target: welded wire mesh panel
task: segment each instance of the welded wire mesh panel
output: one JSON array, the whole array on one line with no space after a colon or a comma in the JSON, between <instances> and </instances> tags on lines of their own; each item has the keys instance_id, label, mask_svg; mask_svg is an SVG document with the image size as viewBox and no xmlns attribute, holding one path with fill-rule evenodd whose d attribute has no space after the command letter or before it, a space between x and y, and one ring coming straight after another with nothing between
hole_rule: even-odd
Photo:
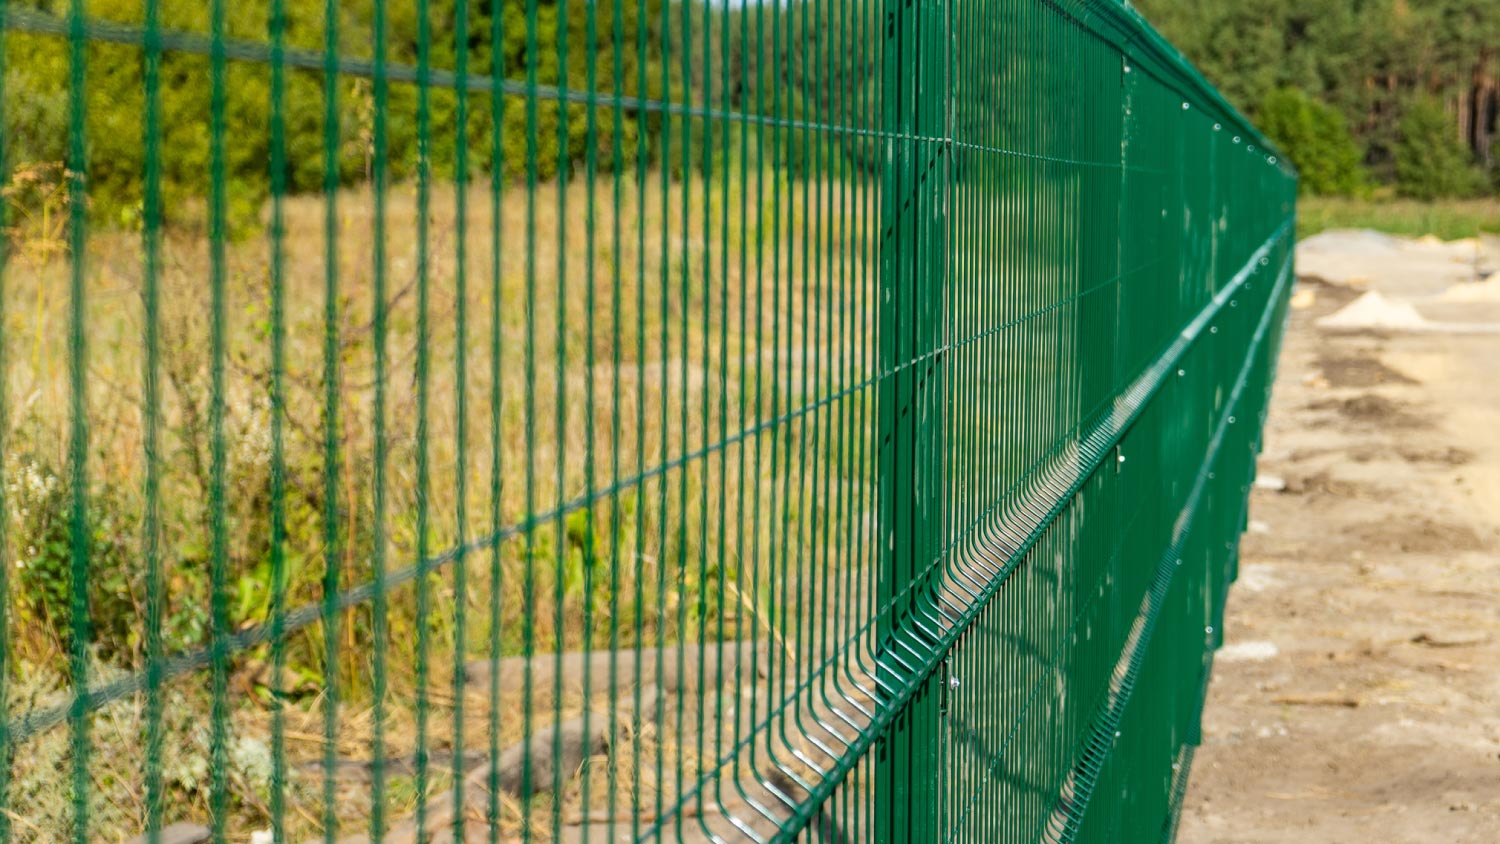
<instances>
[{"instance_id":1,"label":"welded wire mesh panel","mask_svg":"<svg viewBox=\"0 0 1500 844\"><path fill-rule=\"evenodd\" d=\"M1135 14L1113 0L242 0L2 0L4 248L0 285L0 841L435 842L1107 841L1171 839L1251 479L1289 286L1296 172Z\"/></svg>"}]
</instances>

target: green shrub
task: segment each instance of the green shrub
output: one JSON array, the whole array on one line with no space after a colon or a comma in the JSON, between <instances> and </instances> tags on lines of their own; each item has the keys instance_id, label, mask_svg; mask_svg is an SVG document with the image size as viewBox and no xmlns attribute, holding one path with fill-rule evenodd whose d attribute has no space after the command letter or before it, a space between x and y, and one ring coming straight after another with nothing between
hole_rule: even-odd
<instances>
[{"instance_id":1,"label":"green shrub","mask_svg":"<svg viewBox=\"0 0 1500 844\"><path fill-rule=\"evenodd\" d=\"M1281 88L1266 97L1260 108L1259 122L1265 133L1280 146L1300 171L1302 191L1312 194L1348 196L1359 192L1366 181L1361 165L1362 152L1351 135L1341 114L1296 88Z\"/></svg>"},{"instance_id":2,"label":"green shrub","mask_svg":"<svg viewBox=\"0 0 1500 844\"><path fill-rule=\"evenodd\" d=\"M15 608L20 626L52 643L60 654L70 650L73 630L72 521L73 498L67 476L36 460L23 460L5 484L15 569L13 593L18 603ZM89 640L101 656L112 657L134 650L141 644L137 635L138 599L142 578L124 539L130 526L110 495L90 497L88 508L88 574Z\"/></svg>"},{"instance_id":3,"label":"green shrub","mask_svg":"<svg viewBox=\"0 0 1500 844\"><path fill-rule=\"evenodd\" d=\"M1439 101L1429 97L1417 97L1408 103L1400 123L1400 138L1396 151L1397 188L1402 195L1425 201L1441 198L1471 196L1478 190L1480 181L1471 153L1461 140Z\"/></svg>"},{"instance_id":4,"label":"green shrub","mask_svg":"<svg viewBox=\"0 0 1500 844\"><path fill-rule=\"evenodd\" d=\"M580 171L588 149L584 103L570 104L567 147L558 144L561 106L551 89L564 83L573 95L586 89L592 55L596 88L614 96L615 39L622 44L619 60L621 98L666 99L658 35L649 31L662 17L661 0L623 4L617 28L614 5L539 3L532 51L521 0L481 0L470 5L467 71L473 77L489 77L497 60L501 76L514 83L533 73L538 89L534 142L536 175L549 180L563 170L558 158L564 152ZM141 206L144 174L145 52L139 45L90 40L85 57L84 113L90 209L102 220L114 222ZM172 223L204 224L213 170L211 58L199 53L168 49L159 59L159 157L163 215ZM69 161L71 45L53 34L7 33L3 127L8 159L13 166ZM458 127L458 95L449 82L437 81L428 89L426 150L419 145L418 86L398 79L387 86L385 137L391 179L414 178L424 150L434 178L452 180L459 143L466 145L473 174L491 168L491 97L485 90L469 92L467 131ZM226 212L231 226L241 231L255 224L270 189L271 71L266 61L229 61L224 82L224 167ZM324 186L327 94L322 72L290 67L285 76L285 183L291 192L317 191ZM346 186L368 178L373 150L374 91L370 80L344 74L337 81L335 182ZM596 114L595 164L602 173L611 167L613 136L619 131L625 167L633 165L643 124L654 152L660 113L601 102ZM527 167L526 99L510 92L501 99L502 166L509 177L523 176ZM413 68L419 63L416 6L397 3L388 7L386 60L392 65ZM433 71L453 72L457 57L454 0L431 2L428 60ZM323 3L287 2L285 40L289 49L323 51ZM269 0L245 0L227 6L228 37L268 45ZM342 56L367 59L375 25L368 4L351 5L339 21ZM210 5L199 0L161 0L161 24L164 30L205 35L210 31ZM143 25L141 0L96 0L89 4L92 16L134 26ZM15 0L54 16L66 15L66 6L53 0ZM502 43L491 49L491 19L504 17ZM635 50L639 28L646 27L644 57ZM558 44L569 45L565 80ZM592 51L588 42L591 9L594 34ZM537 67L527 68L534 51Z\"/></svg>"}]
</instances>

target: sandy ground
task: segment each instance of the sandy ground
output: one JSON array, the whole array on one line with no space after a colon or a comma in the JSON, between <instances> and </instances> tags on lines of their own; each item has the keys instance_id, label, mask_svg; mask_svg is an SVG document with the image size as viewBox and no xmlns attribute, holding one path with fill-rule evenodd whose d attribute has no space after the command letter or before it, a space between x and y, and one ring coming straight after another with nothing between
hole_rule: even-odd
<instances>
[{"instance_id":1,"label":"sandy ground","mask_svg":"<svg viewBox=\"0 0 1500 844\"><path fill-rule=\"evenodd\" d=\"M1193 769L1179 839L1190 844L1230 842L1500 842L1500 281L1474 283L1476 253L1480 269L1500 262L1487 245L1403 242L1361 233L1322 238L1299 256L1300 280L1284 351L1238 580L1229 599L1225 646L1217 657L1204 723L1204 740ZM1365 327L1332 328L1328 319L1372 292L1380 294L1358 313L1376 317ZM1396 329L1379 325L1382 312L1395 315Z\"/></svg>"}]
</instances>

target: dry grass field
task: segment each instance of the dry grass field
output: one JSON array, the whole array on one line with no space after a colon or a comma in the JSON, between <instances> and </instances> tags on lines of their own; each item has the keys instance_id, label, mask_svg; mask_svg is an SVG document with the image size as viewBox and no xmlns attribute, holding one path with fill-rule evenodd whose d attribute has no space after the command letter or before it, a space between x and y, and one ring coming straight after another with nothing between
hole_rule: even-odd
<instances>
[{"instance_id":1,"label":"dry grass field","mask_svg":"<svg viewBox=\"0 0 1500 844\"><path fill-rule=\"evenodd\" d=\"M468 751L509 746L523 736L518 691L494 700L485 686L462 682L461 665L479 657L755 637L785 642L766 614L789 596L770 591L773 554L832 553L830 537L857 534L852 506L834 513L832 500L870 500L868 457L849 433L869 427L872 400L858 382L871 376L872 189L860 183L789 182L767 171L720 183L644 180L505 187L494 217L488 183L470 188L461 220L454 186L433 187L423 251L415 185L396 185L385 198L383 239L369 189L286 200L280 278L264 231L231 240L222 255L222 408L215 409L213 246L204 232L173 228L160 237L156 461L148 460L147 253L141 232L100 226L89 233L83 320L94 686L130 677L144 666L151 599L158 595L165 653L200 653L213 639L212 570L220 558L229 629L252 632L269 623L275 607L317 607L332 573L340 591L390 577L382 632L366 599L288 633L275 677L272 648L261 644L229 659L231 841L268 826L274 769L271 715L283 700L288 841L314 840L324 825L325 690L336 687L336 812L345 833L363 829L371 812L368 762L379 752L389 759L385 813L399 821L420 802L411 766L421 731L433 755L427 793L444 789L458 724ZM65 206L19 215L4 273L5 503L11 651L24 679L4 689L11 718L63 706L68 698L71 321ZM139 833L145 818L146 696L135 693L103 707L91 720L91 815L104 840ZM199 669L166 684L163 763L168 819L206 817L212 794L209 674ZM69 731L60 725L31 738L17 754L7 807L19 841L60 841L68 829ZM590 768L596 804L609 786L653 792L667 784L632 781L630 741L650 753L688 733L668 725L681 711L621 731L611 762ZM529 700L539 724L592 710L582 692L538 689ZM540 835L549 817L586 811L582 782L529 798ZM284 331L283 414L277 448L273 347ZM272 511L279 483L285 541L273 541ZM521 823L520 798L502 799L505 828ZM389 684L377 714L372 684L378 666ZM783 549L768 548L772 519L785 523ZM159 530L148 529L152 466ZM767 484L773 459L791 482ZM662 751L691 767L693 752Z\"/></svg>"}]
</instances>

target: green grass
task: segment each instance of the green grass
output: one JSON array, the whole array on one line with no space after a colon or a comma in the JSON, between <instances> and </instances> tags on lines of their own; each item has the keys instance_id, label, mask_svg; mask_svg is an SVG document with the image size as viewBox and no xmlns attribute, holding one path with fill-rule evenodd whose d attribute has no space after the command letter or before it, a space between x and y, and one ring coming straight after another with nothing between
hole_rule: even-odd
<instances>
[{"instance_id":1,"label":"green grass","mask_svg":"<svg viewBox=\"0 0 1500 844\"><path fill-rule=\"evenodd\" d=\"M1445 241L1475 236L1481 233L1500 233L1500 198L1445 200L1430 203L1405 199L1357 199L1330 197L1302 197L1298 205L1298 236L1304 238L1329 229L1370 229L1395 235L1414 237L1434 235Z\"/></svg>"}]
</instances>

